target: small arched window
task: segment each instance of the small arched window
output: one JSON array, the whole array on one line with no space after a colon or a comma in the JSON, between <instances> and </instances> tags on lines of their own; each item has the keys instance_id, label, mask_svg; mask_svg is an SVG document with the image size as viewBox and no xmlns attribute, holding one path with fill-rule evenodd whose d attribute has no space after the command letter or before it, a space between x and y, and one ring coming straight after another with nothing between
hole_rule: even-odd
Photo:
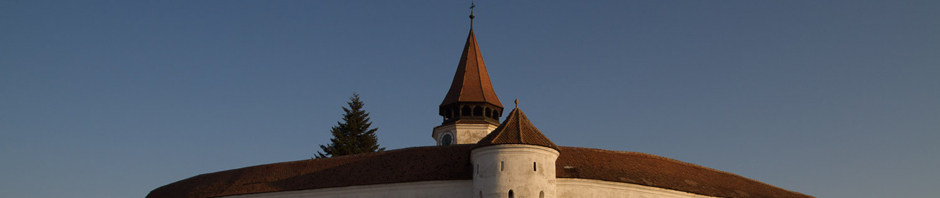
<instances>
[{"instance_id":1,"label":"small arched window","mask_svg":"<svg viewBox=\"0 0 940 198\"><path fill-rule=\"evenodd\" d=\"M476 106L473 111L473 116L484 116L484 111L482 107Z\"/></svg>"},{"instance_id":2,"label":"small arched window","mask_svg":"<svg viewBox=\"0 0 940 198\"><path fill-rule=\"evenodd\" d=\"M540 191L539 198L544 198L544 191Z\"/></svg>"},{"instance_id":3,"label":"small arched window","mask_svg":"<svg viewBox=\"0 0 940 198\"><path fill-rule=\"evenodd\" d=\"M468 106L464 106L461 110L461 116L471 116L471 108Z\"/></svg>"},{"instance_id":4,"label":"small arched window","mask_svg":"<svg viewBox=\"0 0 940 198\"><path fill-rule=\"evenodd\" d=\"M514 198L514 194L512 190L509 190L508 195L509 198Z\"/></svg>"},{"instance_id":5,"label":"small arched window","mask_svg":"<svg viewBox=\"0 0 940 198\"><path fill-rule=\"evenodd\" d=\"M537 171L537 163L535 162L533 162L533 171Z\"/></svg>"}]
</instances>

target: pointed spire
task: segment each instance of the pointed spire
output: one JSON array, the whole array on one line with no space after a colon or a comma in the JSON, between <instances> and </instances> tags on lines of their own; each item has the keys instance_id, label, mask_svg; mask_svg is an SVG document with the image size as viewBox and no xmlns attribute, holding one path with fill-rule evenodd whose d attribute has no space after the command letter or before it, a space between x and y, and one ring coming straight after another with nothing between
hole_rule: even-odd
<instances>
[{"instance_id":1,"label":"pointed spire","mask_svg":"<svg viewBox=\"0 0 940 198\"><path fill-rule=\"evenodd\" d=\"M456 72L450 88L441 105L442 106L460 102L476 102L487 103L501 108L503 107L493 89L486 67L474 34L472 28L469 34Z\"/></svg>"},{"instance_id":2,"label":"pointed spire","mask_svg":"<svg viewBox=\"0 0 940 198\"><path fill-rule=\"evenodd\" d=\"M496 129L478 142L476 146L480 147L492 145L507 144L523 144L543 146L559 150L557 146L536 128L522 111L517 107L512 110L502 124ZM515 102L518 107L518 99Z\"/></svg>"},{"instance_id":3,"label":"pointed spire","mask_svg":"<svg viewBox=\"0 0 940 198\"><path fill-rule=\"evenodd\" d=\"M476 6L472 4L471 8L471 27L456 71L451 86L439 107L439 113L444 119L442 124L455 123L464 123L489 124L494 126L499 125L499 120L502 115L504 109L495 92L492 85L472 27L473 17L472 9Z\"/></svg>"}]
</instances>

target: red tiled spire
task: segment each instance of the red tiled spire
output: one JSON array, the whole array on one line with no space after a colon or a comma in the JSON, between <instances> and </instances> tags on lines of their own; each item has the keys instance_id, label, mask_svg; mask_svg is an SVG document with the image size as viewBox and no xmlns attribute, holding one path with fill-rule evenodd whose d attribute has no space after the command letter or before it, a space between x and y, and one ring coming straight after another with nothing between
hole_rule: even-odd
<instances>
[{"instance_id":1,"label":"red tiled spire","mask_svg":"<svg viewBox=\"0 0 940 198\"><path fill-rule=\"evenodd\" d=\"M440 106L444 106L461 102L488 103L497 107L503 108L492 86L479 48L473 30L471 29L468 37L456 72L450 88L448 92Z\"/></svg>"},{"instance_id":2,"label":"red tiled spire","mask_svg":"<svg viewBox=\"0 0 940 198\"><path fill-rule=\"evenodd\" d=\"M496 129L478 142L476 146L481 147L490 145L507 144L523 144L543 146L559 150L557 146L536 128L522 111L517 106L509 114L503 123ZM518 100L516 100L516 104L518 105Z\"/></svg>"}]
</instances>

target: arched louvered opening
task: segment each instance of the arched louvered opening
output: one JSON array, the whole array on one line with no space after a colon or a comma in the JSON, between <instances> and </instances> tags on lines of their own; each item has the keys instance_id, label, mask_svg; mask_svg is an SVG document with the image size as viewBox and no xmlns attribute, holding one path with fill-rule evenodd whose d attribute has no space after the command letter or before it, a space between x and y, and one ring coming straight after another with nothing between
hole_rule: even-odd
<instances>
[{"instance_id":1,"label":"arched louvered opening","mask_svg":"<svg viewBox=\"0 0 940 198\"><path fill-rule=\"evenodd\" d=\"M483 116L484 111L482 107L478 106L476 106L473 110L473 116Z\"/></svg>"},{"instance_id":2,"label":"arched louvered opening","mask_svg":"<svg viewBox=\"0 0 940 198\"><path fill-rule=\"evenodd\" d=\"M471 116L471 108L468 106L463 106L461 110L461 116Z\"/></svg>"},{"instance_id":3,"label":"arched louvered opening","mask_svg":"<svg viewBox=\"0 0 940 198\"><path fill-rule=\"evenodd\" d=\"M488 117L490 117L492 111L491 109L487 107L486 109L485 107L485 110L483 114L483 116Z\"/></svg>"}]
</instances>

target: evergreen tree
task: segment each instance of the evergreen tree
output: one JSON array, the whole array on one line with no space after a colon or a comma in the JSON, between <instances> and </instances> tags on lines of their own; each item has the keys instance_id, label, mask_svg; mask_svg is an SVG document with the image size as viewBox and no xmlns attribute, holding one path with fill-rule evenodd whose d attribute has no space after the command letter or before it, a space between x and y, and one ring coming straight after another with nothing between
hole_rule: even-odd
<instances>
[{"instance_id":1,"label":"evergreen tree","mask_svg":"<svg viewBox=\"0 0 940 198\"><path fill-rule=\"evenodd\" d=\"M348 103L349 108L341 107L346 112L343 116L342 122L337 122L337 126L333 126L331 130L333 137L330 139L331 143L327 145L319 145L324 153L318 152L316 158L322 158L338 156L384 151L385 147L379 147L376 134L377 128L371 128L369 113L362 110L364 104L355 92Z\"/></svg>"}]
</instances>

